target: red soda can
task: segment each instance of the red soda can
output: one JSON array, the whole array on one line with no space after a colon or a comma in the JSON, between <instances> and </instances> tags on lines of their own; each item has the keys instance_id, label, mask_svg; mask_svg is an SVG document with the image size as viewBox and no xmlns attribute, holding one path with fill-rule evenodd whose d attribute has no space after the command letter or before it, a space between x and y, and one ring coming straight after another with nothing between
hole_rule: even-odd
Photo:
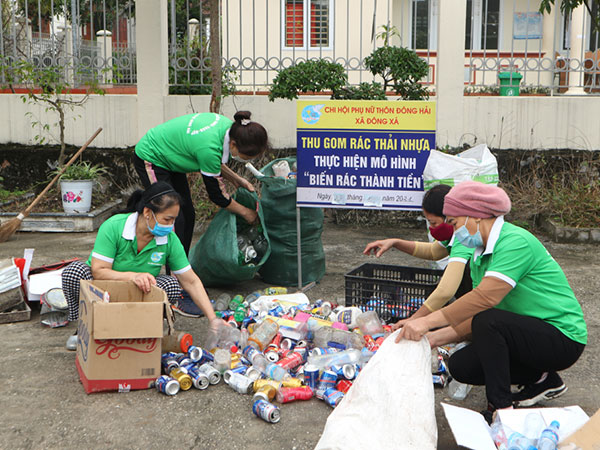
<instances>
[{"instance_id":1,"label":"red soda can","mask_svg":"<svg viewBox=\"0 0 600 450\"><path fill-rule=\"evenodd\" d=\"M290 352L287 356L277 362L276 364L282 367L287 370L293 369L299 365L303 362L303 357L300 353L294 352Z\"/></svg>"},{"instance_id":2,"label":"red soda can","mask_svg":"<svg viewBox=\"0 0 600 450\"><path fill-rule=\"evenodd\" d=\"M289 349L284 349L280 348L278 352L280 358L284 358L293 351Z\"/></svg>"},{"instance_id":3,"label":"red soda can","mask_svg":"<svg viewBox=\"0 0 600 450\"><path fill-rule=\"evenodd\" d=\"M392 333L392 327L389 325L382 325L383 328L385 333L388 334Z\"/></svg>"},{"instance_id":4,"label":"red soda can","mask_svg":"<svg viewBox=\"0 0 600 450\"><path fill-rule=\"evenodd\" d=\"M277 333L271 342L271 344L272 344L279 348L280 346L281 340L282 342L282 337L281 333Z\"/></svg>"},{"instance_id":5,"label":"red soda can","mask_svg":"<svg viewBox=\"0 0 600 450\"><path fill-rule=\"evenodd\" d=\"M299 400L309 400L313 397L313 392L310 387L306 386L302 386L304 387L288 388L283 387L278 390L276 397L277 401L281 403L287 403Z\"/></svg>"},{"instance_id":6,"label":"red soda can","mask_svg":"<svg viewBox=\"0 0 600 450\"><path fill-rule=\"evenodd\" d=\"M279 352L278 354L279 349L277 345L273 343L270 343L266 348L264 352L265 357L271 362L276 362L280 359Z\"/></svg>"},{"instance_id":7,"label":"red soda can","mask_svg":"<svg viewBox=\"0 0 600 450\"><path fill-rule=\"evenodd\" d=\"M379 347L373 338L369 335L365 335L363 336L365 343L365 345L369 351L373 352L377 350Z\"/></svg>"},{"instance_id":8,"label":"red soda can","mask_svg":"<svg viewBox=\"0 0 600 450\"><path fill-rule=\"evenodd\" d=\"M237 328L237 323L233 315L230 315L226 322L231 326Z\"/></svg>"},{"instance_id":9,"label":"red soda can","mask_svg":"<svg viewBox=\"0 0 600 450\"><path fill-rule=\"evenodd\" d=\"M352 381L344 379L338 382L335 387L337 390L345 394L346 394L352 385Z\"/></svg>"},{"instance_id":10,"label":"red soda can","mask_svg":"<svg viewBox=\"0 0 600 450\"><path fill-rule=\"evenodd\" d=\"M376 345L377 343L377 348L379 348L383 343L385 339L385 337L383 336L381 336L375 340Z\"/></svg>"}]
</instances>

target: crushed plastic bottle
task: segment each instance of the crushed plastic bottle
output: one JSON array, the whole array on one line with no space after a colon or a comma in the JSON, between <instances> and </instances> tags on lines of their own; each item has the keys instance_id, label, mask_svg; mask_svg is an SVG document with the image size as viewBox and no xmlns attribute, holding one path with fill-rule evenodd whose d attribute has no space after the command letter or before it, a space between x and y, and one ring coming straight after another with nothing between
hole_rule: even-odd
<instances>
[{"instance_id":1,"label":"crushed plastic bottle","mask_svg":"<svg viewBox=\"0 0 600 450\"><path fill-rule=\"evenodd\" d=\"M453 378L448 385L448 393L450 397L454 400L463 400L466 398L472 387L470 384L465 384L458 381Z\"/></svg>"},{"instance_id":2,"label":"crushed plastic bottle","mask_svg":"<svg viewBox=\"0 0 600 450\"><path fill-rule=\"evenodd\" d=\"M373 353L357 349L350 349L339 352L319 355L312 355L308 357L308 363L320 369L321 370L336 365L353 364L364 365L369 360Z\"/></svg>"},{"instance_id":3,"label":"crushed plastic bottle","mask_svg":"<svg viewBox=\"0 0 600 450\"><path fill-rule=\"evenodd\" d=\"M555 450L557 447L559 436L558 432L560 425L558 421L552 421L549 427L545 428L542 432L538 440L537 445L538 450Z\"/></svg>"}]
</instances>

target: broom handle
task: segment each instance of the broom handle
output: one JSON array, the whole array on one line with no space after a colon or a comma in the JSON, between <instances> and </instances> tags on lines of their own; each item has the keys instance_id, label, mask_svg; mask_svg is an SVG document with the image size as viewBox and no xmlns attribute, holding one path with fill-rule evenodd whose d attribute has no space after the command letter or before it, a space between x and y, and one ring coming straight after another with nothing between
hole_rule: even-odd
<instances>
[{"instance_id":1,"label":"broom handle","mask_svg":"<svg viewBox=\"0 0 600 450\"><path fill-rule=\"evenodd\" d=\"M58 173L46 187L34 200L24 211L20 213L18 217L22 220L24 217L28 216L31 211L37 204L47 192L56 182L65 171L81 154L87 147L97 136L102 130L100 127L88 140L75 154L63 167Z\"/></svg>"}]
</instances>

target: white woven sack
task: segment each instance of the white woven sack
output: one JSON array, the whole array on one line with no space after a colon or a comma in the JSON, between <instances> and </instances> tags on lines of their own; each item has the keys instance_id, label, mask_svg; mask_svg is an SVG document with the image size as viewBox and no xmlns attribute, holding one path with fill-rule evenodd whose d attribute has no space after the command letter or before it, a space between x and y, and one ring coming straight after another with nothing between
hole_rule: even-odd
<instances>
[{"instance_id":1,"label":"white woven sack","mask_svg":"<svg viewBox=\"0 0 600 450\"><path fill-rule=\"evenodd\" d=\"M437 427L435 418L433 385L431 377L431 353L428 341L424 338L419 342L404 340L397 344L393 342L398 330L383 342L381 347L361 372L359 376L344 398L328 418L322 435L315 449L320 450L412 449L419 450L435 449L437 441Z\"/></svg>"},{"instance_id":2,"label":"white woven sack","mask_svg":"<svg viewBox=\"0 0 600 450\"><path fill-rule=\"evenodd\" d=\"M426 190L437 184L446 184L453 186L463 181L472 180L494 185L498 183L498 173L497 160L485 144L481 144L455 155L446 154L436 150L431 150L427 163L424 169L423 176L424 184Z\"/></svg>"}]
</instances>

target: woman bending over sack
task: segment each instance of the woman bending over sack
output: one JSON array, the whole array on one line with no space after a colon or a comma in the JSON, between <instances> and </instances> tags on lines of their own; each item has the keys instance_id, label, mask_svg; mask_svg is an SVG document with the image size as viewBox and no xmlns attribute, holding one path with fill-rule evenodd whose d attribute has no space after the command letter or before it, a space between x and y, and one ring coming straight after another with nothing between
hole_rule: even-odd
<instances>
[{"instance_id":1,"label":"woman bending over sack","mask_svg":"<svg viewBox=\"0 0 600 450\"><path fill-rule=\"evenodd\" d=\"M471 262L471 274L474 289L451 304L427 316L406 322L397 339L419 340L426 334L432 347L468 338L472 343L455 352L449 360L450 374L459 382L476 385L485 385L488 407L483 413L490 422L493 410L521 406L531 406L541 401L561 396L567 389L557 372L568 368L578 360L587 342L587 329L581 308L561 268L535 236L523 229L504 221L503 216L510 211L510 199L502 188L473 181L465 181L452 188L445 198L443 211L448 223L454 227L454 239L475 250ZM511 393L511 384L524 386L518 393ZM435 331L428 331L439 327L445 327Z\"/></svg>"},{"instance_id":2,"label":"woman bending over sack","mask_svg":"<svg viewBox=\"0 0 600 450\"><path fill-rule=\"evenodd\" d=\"M423 213L429 225L430 234L437 240L433 243L425 242L408 241L394 238L375 241L368 244L363 253L368 255L373 251L378 258L392 247L416 257L431 260L439 260L448 256L450 257L447 265L438 285L417 312L409 318L398 321L391 327L394 331L408 321L423 317L441 308L454 296L459 297L473 289L469 268L469 261L473 253L474 249L466 247L457 241L453 236L454 228L446 222L446 218L443 213L444 198L450 190L450 186L444 185L436 185L425 193L422 204Z\"/></svg>"},{"instance_id":3,"label":"woman bending over sack","mask_svg":"<svg viewBox=\"0 0 600 450\"><path fill-rule=\"evenodd\" d=\"M165 291L171 304L176 304L181 298L182 287L188 292L192 300L203 312L209 321L211 328L217 328L221 320L217 318L201 281L191 268L180 240L173 231L173 226L180 209L180 197L168 183L157 182L144 191L139 190L133 193L124 212L113 216L104 222L99 228L92 253L86 262L76 261L65 268L62 274L62 287L69 306L69 321L78 320L79 306L80 280L102 280L133 281L140 290L147 293L153 285ZM67 342L67 349L76 350L77 336L71 336ZM174 275L159 275L161 268L168 263Z\"/></svg>"}]
</instances>

